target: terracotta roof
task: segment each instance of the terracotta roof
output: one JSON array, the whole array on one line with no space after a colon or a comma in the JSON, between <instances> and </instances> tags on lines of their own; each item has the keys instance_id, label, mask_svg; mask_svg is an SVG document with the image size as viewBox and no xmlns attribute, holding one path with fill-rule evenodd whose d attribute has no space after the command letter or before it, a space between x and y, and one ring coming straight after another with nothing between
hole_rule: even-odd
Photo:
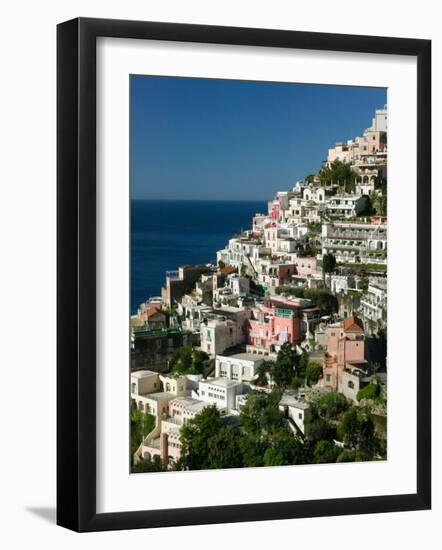
<instances>
[{"instance_id":1,"label":"terracotta roof","mask_svg":"<svg viewBox=\"0 0 442 550\"><path fill-rule=\"evenodd\" d=\"M363 321L354 315L353 315L345 319L344 319L343 325L345 332L364 332Z\"/></svg>"},{"instance_id":2,"label":"terracotta roof","mask_svg":"<svg viewBox=\"0 0 442 550\"><path fill-rule=\"evenodd\" d=\"M146 313L146 317L149 318L154 315L158 313L162 313L160 308L156 306L152 306L152 307L148 309Z\"/></svg>"},{"instance_id":3,"label":"terracotta roof","mask_svg":"<svg viewBox=\"0 0 442 550\"><path fill-rule=\"evenodd\" d=\"M232 274L237 272L237 268L231 265L227 265L219 269L219 272L223 274Z\"/></svg>"}]
</instances>

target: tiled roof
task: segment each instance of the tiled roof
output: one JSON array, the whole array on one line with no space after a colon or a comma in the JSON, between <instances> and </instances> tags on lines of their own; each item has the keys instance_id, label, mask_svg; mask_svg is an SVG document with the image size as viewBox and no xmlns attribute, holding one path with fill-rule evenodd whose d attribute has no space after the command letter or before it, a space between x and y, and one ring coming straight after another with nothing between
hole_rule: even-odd
<instances>
[{"instance_id":1,"label":"tiled roof","mask_svg":"<svg viewBox=\"0 0 442 550\"><path fill-rule=\"evenodd\" d=\"M237 268L231 265L227 265L219 269L219 272L223 274L232 274L237 272Z\"/></svg>"},{"instance_id":2,"label":"tiled roof","mask_svg":"<svg viewBox=\"0 0 442 550\"><path fill-rule=\"evenodd\" d=\"M158 313L162 313L160 308L156 306L152 306L152 307L148 309L146 313L146 317L149 318Z\"/></svg>"},{"instance_id":3,"label":"tiled roof","mask_svg":"<svg viewBox=\"0 0 442 550\"><path fill-rule=\"evenodd\" d=\"M364 329L362 320L357 317L358 316L353 315L343 320L343 324L345 332L364 332Z\"/></svg>"}]
</instances>

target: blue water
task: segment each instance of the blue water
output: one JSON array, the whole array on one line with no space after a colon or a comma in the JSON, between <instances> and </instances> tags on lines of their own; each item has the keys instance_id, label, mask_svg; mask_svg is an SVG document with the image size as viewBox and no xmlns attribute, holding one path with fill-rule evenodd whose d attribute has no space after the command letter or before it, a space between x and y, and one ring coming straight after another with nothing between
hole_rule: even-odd
<instances>
[{"instance_id":1,"label":"blue water","mask_svg":"<svg viewBox=\"0 0 442 550\"><path fill-rule=\"evenodd\" d=\"M131 205L131 309L134 314L139 304L145 301L151 296L160 295L167 270L176 270L180 265L216 262L216 250L224 248L229 238L243 229L251 228L253 215L258 212L266 212L267 204L262 201L151 201L132 200Z\"/></svg>"}]
</instances>

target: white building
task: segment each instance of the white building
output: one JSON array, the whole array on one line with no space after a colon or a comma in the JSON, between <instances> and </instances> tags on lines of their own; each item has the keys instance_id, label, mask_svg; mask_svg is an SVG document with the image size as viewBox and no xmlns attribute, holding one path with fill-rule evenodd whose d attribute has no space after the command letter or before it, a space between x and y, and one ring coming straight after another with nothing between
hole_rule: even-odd
<instances>
[{"instance_id":1,"label":"white building","mask_svg":"<svg viewBox=\"0 0 442 550\"><path fill-rule=\"evenodd\" d=\"M259 365L263 362L263 359L254 354L248 353L241 353L230 356L217 355L215 363L215 374L216 378L225 378L236 381L241 382L245 381L249 382L253 380L257 375Z\"/></svg>"},{"instance_id":2,"label":"white building","mask_svg":"<svg viewBox=\"0 0 442 550\"><path fill-rule=\"evenodd\" d=\"M386 223L343 222L335 222L331 223L323 223L321 240L322 242L322 254L330 253L334 254L338 262L347 263L360 263L379 264L386 265L387 261L387 227Z\"/></svg>"},{"instance_id":3,"label":"white building","mask_svg":"<svg viewBox=\"0 0 442 550\"><path fill-rule=\"evenodd\" d=\"M292 431L295 424L297 430L299 430L303 435L305 432L305 415L309 407L308 403L298 398L290 392L285 392L282 397L279 404L279 409L292 424Z\"/></svg>"},{"instance_id":4,"label":"white building","mask_svg":"<svg viewBox=\"0 0 442 550\"><path fill-rule=\"evenodd\" d=\"M364 320L370 320L378 323L385 324L387 319L387 292L386 285L383 287L373 284L369 284L366 294L365 292L361 299L361 315Z\"/></svg>"},{"instance_id":5,"label":"white building","mask_svg":"<svg viewBox=\"0 0 442 550\"><path fill-rule=\"evenodd\" d=\"M330 198L327 205L327 212L332 216L336 216L340 218L348 218L355 217L369 204L368 196L364 195L359 195L346 194L342 195L336 195Z\"/></svg>"},{"instance_id":6,"label":"white building","mask_svg":"<svg viewBox=\"0 0 442 550\"><path fill-rule=\"evenodd\" d=\"M376 109L375 116L372 120L372 124L371 129L375 131L388 132L388 114L387 105L385 105L383 109Z\"/></svg>"},{"instance_id":7,"label":"white building","mask_svg":"<svg viewBox=\"0 0 442 550\"><path fill-rule=\"evenodd\" d=\"M251 313L248 308L239 308L223 306L216 312L220 314L216 318L209 319L200 325L200 335L201 341L200 346L203 351L212 356L223 353L227 349L238 344L245 342L246 337L245 324Z\"/></svg>"},{"instance_id":8,"label":"white building","mask_svg":"<svg viewBox=\"0 0 442 550\"><path fill-rule=\"evenodd\" d=\"M242 383L224 378L215 378L201 381L199 385L198 398L206 403L215 404L218 408L226 410L228 412L236 408L236 396L244 393Z\"/></svg>"},{"instance_id":9,"label":"white building","mask_svg":"<svg viewBox=\"0 0 442 550\"><path fill-rule=\"evenodd\" d=\"M230 290L233 295L242 297L247 296L250 292L250 279L246 277L242 277L237 274L233 274L228 277L228 281L227 283Z\"/></svg>"},{"instance_id":10,"label":"white building","mask_svg":"<svg viewBox=\"0 0 442 550\"><path fill-rule=\"evenodd\" d=\"M242 235L239 237L235 237L229 240L226 248L218 251L217 254L217 262L222 261L224 264L233 266L239 268L244 265L248 268L254 269L255 265L259 258L260 254L269 253L269 251L265 249L260 240L247 235Z\"/></svg>"}]
</instances>

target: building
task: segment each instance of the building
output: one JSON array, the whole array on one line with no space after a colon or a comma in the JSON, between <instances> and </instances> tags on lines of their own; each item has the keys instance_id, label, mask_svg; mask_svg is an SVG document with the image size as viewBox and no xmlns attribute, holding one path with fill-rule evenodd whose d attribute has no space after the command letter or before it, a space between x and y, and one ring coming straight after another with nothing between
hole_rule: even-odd
<instances>
[{"instance_id":1,"label":"building","mask_svg":"<svg viewBox=\"0 0 442 550\"><path fill-rule=\"evenodd\" d=\"M290 283L293 275L297 273L296 264L282 261L263 260L259 262L258 271L258 280L264 288L266 290L273 293L277 287Z\"/></svg>"},{"instance_id":2,"label":"building","mask_svg":"<svg viewBox=\"0 0 442 550\"><path fill-rule=\"evenodd\" d=\"M370 324L374 323L380 326L385 325L387 320L387 291L386 282L378 282L375 284L373 283L369 284L367 291L361 296L361 300L360 313L364 320Z\"/></svg>"},{"instance_id":3,"label":"building","mask_svg":"<svg viewBox=\"0 0 442 550\"><path fill-rule=\"evenodd\" d=\"M270 254L270 250L265 248L262 243L262 241L251 232L246 232L238 236L234 237L228 241L227 247L217 252L217 263L221 262L239 269L243 268L252 273L252 274L256 272L256 265L261 255Z\"/></svg>"},{"instance_id":4,"label":"building","mask_svg":"<svg viewBox=\"0 0 442 550\"><path fill-rule=\"evenodd\" d=\"M214 404L220 409L229 412L236 408L236 396L244 393L242 383L234 380L230 380L226 378L213 378L215 379L202 380L199 385L198 396L199 399L209 404Z\"/></svg>"},{"instance_id":5,"label":"building","mask_svg":"<svg viewBox=\"0 0 442 550\"><path fill-rule=\"evenodd\" d=\"M290 428L296 433L305 434L305 416L308 409L310 408L308 403L302 399L298 399L297 395L294 392L286 391L282 396L278 407L280 411L284 413L285 418L288 420Z\"/></svg>"},{"instance_id":6,"label":"building","mask_svg":"<svg viewBox=\"0 0 442 550\"><path fill-rule=\"evenodd\" d=\"M369 205L369 197L366 195L361 195L345 194L343 195L336 195L330 198L327 204L327 212L331 217L346 218L352 218L358 216L358 214L364 211Z\"/></svg>"},{"instance_id":7,"label":"building","mask_svg":"<svg viewBox=\"0 0 442 550\"><path fill-rule=\"evenodd\" d=\"M311 302L306 300L305 306L301 305L301 300L286 300L282 297L278 297L278 300L268 300L263 304L259 305L252 309L252 317L250 320L248 339L248 344L257 350L264 350L268 352L277 351L278 348L285 343L299 344L302 340L302 336L301 313L302 307L310 306Z\"/></svg>"},{"instance_id":8,"label":"building","mask_svg":"<svg viewBox=\"0 0 442 550\"><path fill-rule=\"evenodd\" d=\"M131 369L152 369L158 371L165 371L168 367L168 362L171 358L174 351L181 346L194 343L194 335L189 332L184 332L180 327L176 327L154 330L144 330L142 326L137 328L132 329L131 338L132 343L131 348Z\"/></svg>"},{"instance_id":9,"label":"building","mask_svg":"<svg viewBox=\"0 0 442 550\"><path fill-rule=\"evenodd\" d=\"M223 353L227 349L246 342L247 335L246 332L248 320L251 313L248 308L239 308L224 306L214 312L214 317L206 319L200 326L200 346L203 351L212 356Z\"/></svg>"},{"instance_id":10,"label":"building","mask_svg":"<svg viewBox=\"0 0 442 550\"><path fill-rule=\"evenodd\" d=\"M225 378L240 382L250 382L257 376L259 365L264 361L260 357L250 353L241 353L230 356L218 355L217 354L215 362L215 378Z\"/></svg>"},{"instance_id":11,"label":"building","mask_svg":"<svg viewBox=\"0 0 442 550\"><path fill-rule=\"evenodd\" d=\"M166 280L165 285L162 289L162 302L165 307L169 308L181 301L182 297L194 288L195 284L203 274L208 274L212 272L212 267L205 265L197 265L195 266L183 266L178 269L178 271L168 271L166 274Z\"/></svg>"},{"instance_id":12,"label":"building","mask_svg":"<svg viewBox=\"0 0 442 550\"><path fill-rule=\"evenodd\" d=\"M324 376L323 381L325 387L329 387L338 391L343 383L343 372L345 368L351 369L356 367L363 369L368 364L365 360L365 336L363 322L357 317L353 315L340 322L328 325L325 330L326 336L326 352L324 360L323 369Z\"/></svg>"},{"instance_id":13,"label":"building","mask_svg":"<svg viewBox=\"0 0 442 550\"><path fill-rule=\"evenodd\" d=\"M322 234L321 238L322 246L322 254L333 253L339 263L364 263L386 265L387 261L387 226L385 222L376 223L364 222L338 222L328 223L322 223Z\"/></svg>"}]
</instances>

